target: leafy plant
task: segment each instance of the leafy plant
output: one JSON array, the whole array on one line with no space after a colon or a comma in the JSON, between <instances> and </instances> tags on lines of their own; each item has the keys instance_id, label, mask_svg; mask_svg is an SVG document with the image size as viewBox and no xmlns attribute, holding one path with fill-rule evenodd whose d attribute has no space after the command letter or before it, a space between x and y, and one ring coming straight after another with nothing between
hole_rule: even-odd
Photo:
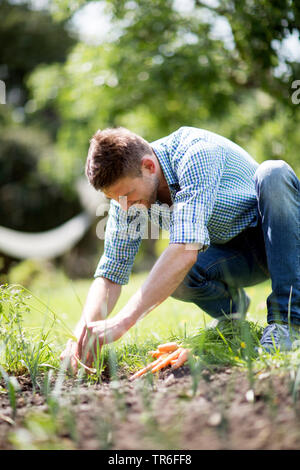
<instances>
[{"instance_id":1,"label":"leafy plant","mask_svg":"<svg viewBox=\"0 0 300 470\"><path fill-rule=\"evenodd\" d=\"M0 342L1 346L0 355L0 363L7 372L12 372L18 375L29 372L32 381L33 389L37 384L37 376L40 369L51 366L57 366L57 360L52 350L52 346L49 340L50 333L57 319L53 318L45 332L45 324L48 319L47 310L43 312L44 316L44 324L36 330L25 328L24 323L24 316L31 314L31 309L29 305L30 293L20 286L1 285L0 290Z\"/></svg>"}]
</instances>

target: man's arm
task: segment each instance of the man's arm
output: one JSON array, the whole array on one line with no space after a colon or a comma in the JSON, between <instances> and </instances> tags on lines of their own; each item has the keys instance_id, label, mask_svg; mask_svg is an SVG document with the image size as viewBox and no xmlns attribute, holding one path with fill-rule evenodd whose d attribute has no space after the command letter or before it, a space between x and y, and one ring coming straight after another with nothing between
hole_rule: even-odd
<instances>
[{"instance_id":1,"label":"man's arm","mask_svg":"<svg viewBox=\"0 0 300 470\"><path fill-rule=\"evenodd\" d=\"M120 295L122 286L110 280L103 277L98 277L93 282L90 287L82 313L81 317L75 329L74 334L77 338L77 342L69 340L64 351L62 353L59 359L63 360L68 359L74 372L77 370L77 362L73 355L78 355L78 341L82 334L85 330L86 324L93 321L97 321L105 319L112 311Z\"/></svg>"},{"instance_id":2,"label":"man's arm","mask_svg":"<svg viewBox=\"0 0 300 470\"><path fill-rule=\"evenodd\" d=\"M75 330L75 335L78 341L82 335L86 330L86 324L104 319L112 310L120 294L122 285L128 283L129 277L135 256L140 246L142 233L131 238L128 233L129 224L135 219L136 215L128 216L127 212L123 211L118 203L112 200L110 203L110 209L105 234L104 252L99 262L95 275L96 279L91 286L83 311L82 316ZM73 355L78 356L78 343L70 339L65 350L61 355L61 359L70 358L72 370L76 371L77 363Z\"/></svg>"},{"instance_id":3,"label":"man's arm","mask_svg":"<svg viewBox=\"0 0 300 470\"><path fill-rule=\"evenodd\" d=\"M75 329L74 335L79 339L83 329L86 324L93 321L103 320L111 313L120 295L122 286L110 280L103 277L98 277L93 282L90 287L83 310L81 318Z\"/></svg>"},{"instance_id":4,"label":"man's arm","mask_svg":"<svg viewBox=\"0 0 300 470\"><path fill-rule=\"evenodd\" d=\"M171 244L164 251L153 267L148 277L143 285L131 298L123 309L114 317L105 321L92 322L87 325L86 331L83 331L78 344L78 351L79 357L84 357L86 353L86 348L89 341L90 334L99 340L100 345L106 342L111 342L117 340L139 320L169 297L183 280L186 275L196 261L198 253L197 249L191 249L192 245L178 244Z\"/></svg>"},{"instance_id":5,"label":"man's arm","mask_svg":"<svg viewBox=\"0 0 300 470\"><path fill-rule=\"evenodd\" d=\"M117 315L124 326L126 331L130 328L140 319L159 305L171 295L183 280L186 275L196 261L198 253L197 249L187 249L188 245L182 244L170 244L164 251L153 267L142 287L134 294L123 309Z\"/></svg>"}]
</instances>

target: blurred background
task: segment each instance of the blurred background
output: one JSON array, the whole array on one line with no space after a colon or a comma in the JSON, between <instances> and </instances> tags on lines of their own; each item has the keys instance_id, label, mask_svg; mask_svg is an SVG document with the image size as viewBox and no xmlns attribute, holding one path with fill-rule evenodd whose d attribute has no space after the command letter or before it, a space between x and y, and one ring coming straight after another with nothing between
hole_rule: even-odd
<instances>
[{"instance_id":1,"label":"blurred background","mask_svg":"<svg viewBox=\"0 0 300 470\"><path fill-rule=\"evenodd\" d=\"M103 241L96 236L96 227L104 213L96 214L96 199L84 180L84 165L91 136L100 128L122 125L141 135L150 142L166 135L184 125L205 128L226 136L242 146L259 162L268 159L285 159L300 176L300 3L295 0L107 0L97 1L75 0L34 0L25 2L0 0L0 81L5 88L0 107L0 282L16 282L28 286L43 273L56 278L58 272L71 279L92 277L103 250ZM144 240L133 270L137 272L149 269L168 241Z\"/></svg>"}]
</instances>

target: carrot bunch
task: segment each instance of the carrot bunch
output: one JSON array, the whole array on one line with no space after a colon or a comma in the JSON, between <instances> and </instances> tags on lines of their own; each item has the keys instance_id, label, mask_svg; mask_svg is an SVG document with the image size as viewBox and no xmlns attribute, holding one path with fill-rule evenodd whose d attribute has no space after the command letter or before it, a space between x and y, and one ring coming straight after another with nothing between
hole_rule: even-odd
<instances>
[{"instance_id":1,"label":"carrot bunch","mask_svg":"<svg viewBox=\"0 0 300 470\"><path fill-rule=\"evenodd\" d=\"M149 353L155 360L154 361L138 371L130 378L131 381L143 375L150 370L154 373L170 365L171 365L172 369L177 369L187 361L190 350L179 346L176 342L171 342L159 345L155 351L150 351Z\"/></svg>"}]
</instances>

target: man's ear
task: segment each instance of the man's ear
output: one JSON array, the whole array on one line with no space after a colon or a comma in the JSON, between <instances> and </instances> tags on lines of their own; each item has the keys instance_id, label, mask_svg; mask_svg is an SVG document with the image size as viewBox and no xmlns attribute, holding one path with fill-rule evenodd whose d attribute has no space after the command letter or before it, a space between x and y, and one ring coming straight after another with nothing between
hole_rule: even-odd
<instances>
[{"instance_id":1,"label":"man's ear","mask_svg":"<svg viewBox=\"0 0 300 470\"><path fill-rule=\"evenodd\" d=\"M153 173L155 173L156 169L155 163L151 157L147 156L146 156L142 158L141 162L141 166L142 170L143 168L152 174Z\"/></svg>"}]
</instances>

